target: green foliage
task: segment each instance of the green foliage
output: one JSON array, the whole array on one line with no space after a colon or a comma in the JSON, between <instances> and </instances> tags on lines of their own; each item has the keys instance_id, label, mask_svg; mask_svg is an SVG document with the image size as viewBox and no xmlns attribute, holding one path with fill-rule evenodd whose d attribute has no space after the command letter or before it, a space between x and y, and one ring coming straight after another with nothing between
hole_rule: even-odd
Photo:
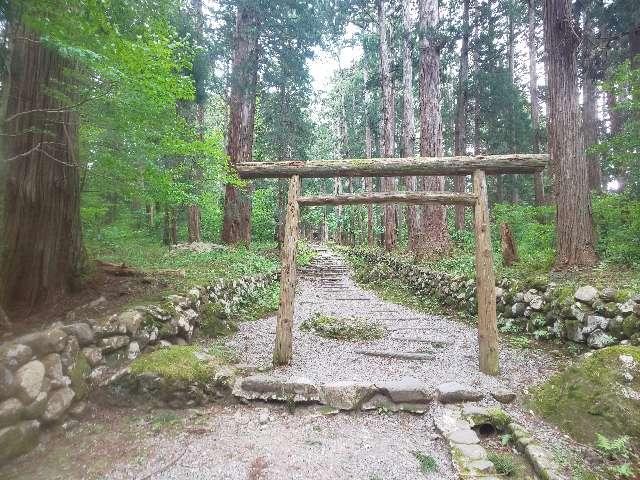
<instances>
[{"instance_id":1,"label":"green foliage","mask_svg":"<svg viewBox=\"0 0 640 480\"><path fill-rule=\"evenodd\" d=\"M231 312L232 317L238 321L250 321L260 319L278 310L280 297L280 287L278 282L274 282L264 288L256 290L253 294L242 300Z\"/></svg>"},{"instance_id":2,"label":"green foliage","mask_svg":"<svg viewBox=\"0 0 640 480\"><path fill-rule=\"evenodd\" d=\"M438 467L437 460L432 455L417 451L411 452L417 460L419 465L420 471L425 474L429 474L433 472L437 471Z\"/></svg>"},{"instance_id":3,"label":"green foliage","mask_svg":"<svg viewBox=\"0 0 640 480\"><path fill-rule=\"evenodd\" d=\"M596 433L596 448L604 454L608 458L613 460L616 459L629 459L632 454L629 443L631 438L627 435L620 436L613 439L610 439L600 433Z\"/></svg>"},{"instance_id":4,"label":"green foliage","mask_svg":"<svg viewBox=\"0 0 640 480\"><path fill-rule=\"evenodd\" d=\"M373 340L382 338L385 333L385 329L379 324L358 319L340 319L316 313L306 320L300 325L300 329L306 331L311 331L326 338L330 338L340 340Z\"/></svg>"},{"instance_id":5,"label":"green foliage","mask_svg":"<svg viewBox=\"0 0 640 480\"><path fill-rule=\"evenodd\" d=\"M488 460L492 462L496 468L496 472L501 475L511 476L518 472L517 466L511 454L490 452L488 454Z\"/></svg>"}]
</instances>

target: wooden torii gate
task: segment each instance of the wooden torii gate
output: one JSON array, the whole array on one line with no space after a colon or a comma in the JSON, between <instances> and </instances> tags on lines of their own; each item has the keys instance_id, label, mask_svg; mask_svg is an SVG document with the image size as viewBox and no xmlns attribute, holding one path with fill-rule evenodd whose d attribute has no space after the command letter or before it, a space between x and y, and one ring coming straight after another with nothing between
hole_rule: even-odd
<instances>
[{"instance_id":1,"label":"wooden torii gate","mask_svg":"<svg viewBox=\"0 0 640 480\"><path fill-rule=\"evenodd\" d=\"M235 165L241 179L274 178L289 178L289 185L284 240L281 255L282 266L280 283L281 294L277 318L276 341L273 356L273 365L288 365L292 357L292 332L296 278L296 246L298 239L299 206L388 203L425 204L459 204L474 207L474 226L476 241L475 259L476 269L476 292L478 316L479 370L490 375L499 374L496 314L495 279L491 243L486 174L530 174L542 171L548 162L548 154L514 154L509 155L437 157L389 158L319 161L251 162ZM468 175L473 175L473 193L432 192L379 192L300 197L300 178L363 177L449 175Z\"/></svg>"}]
</instances>

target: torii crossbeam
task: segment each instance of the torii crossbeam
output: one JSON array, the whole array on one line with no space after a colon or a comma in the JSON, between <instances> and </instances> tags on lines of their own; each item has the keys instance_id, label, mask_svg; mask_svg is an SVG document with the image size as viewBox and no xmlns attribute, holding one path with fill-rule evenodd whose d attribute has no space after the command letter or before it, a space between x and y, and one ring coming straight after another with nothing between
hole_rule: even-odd
<instances>
[{"instance_id":1,"label":"torii crossbeam","mask_svg":"<svg viewBox=\"0 0 640 480\"><path fill-rule=\"evenodd\" d=\"M478 312L479 366L483 373L494 375L499 374L498 353L498 339L496 319L495 277L491 245L486 174L505 174L514 173L529 174L539 172L547 165L549 158L547 154L512 154L504 155L362 159L321 161L252 162L235 165L241 179L270 178L290 178L284 238L281 255L282 265L280 284L281 292L277 321L276 340L273 357L274 365L285 365L290 363L292 356L292 333L296 277L295 260L298 235L299 206L386 203L426 204L430 203L467 205L474 207L474 228L476 240L475 260L476 268L476 293ZM473 190L472 194L444 192L377 192L354 194L300 197L300 178L322 178L335 177L461 175L473 174Z\"/></svg>"}]
</instances>

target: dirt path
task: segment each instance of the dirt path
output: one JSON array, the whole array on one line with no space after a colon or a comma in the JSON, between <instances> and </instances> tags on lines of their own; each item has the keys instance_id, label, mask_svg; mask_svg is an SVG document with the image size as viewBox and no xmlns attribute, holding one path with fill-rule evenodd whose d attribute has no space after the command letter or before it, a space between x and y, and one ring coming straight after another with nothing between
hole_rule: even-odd
<instances>
[{"instance_id":1,"label":"dirt path","mask_svg":"<svg viewBox=\"0 0 640 480\"><path fill-rule=\"evenodd\" d=\"M217 405L170 413L170 420L157 420L159 413L140 409L98 409L89 429L83 424L67 434L53 434L39 449L0 473L0 478L20 479L91 478L126 479L372 479L397 480L423 478L432 479L457 479L445 441L435 432L434 419L439 417L444 406L434 401L424 415L404 413L390 414L380 411L329 414L319 406L297 407L291 412L286 405L256 402L248 405ZM274 370L269 374L285 380L303 376L318 382L341 380L387 381L412 376L434 388L441 383L455 381L471 385L486 393L497 387L507 387L519 393L524 387L549 375L554 370L553 359L543 352L502 348L500 358L503 373L497 378L478 373L476 331L469 326L444 318L427 315L384 301L355 284L344 261L328 250L320 249L312 265L301 273L294 325L294 358L291 366ZM316 312L339 317L357 317L382 323L388 332L383 339L365 342L349 342L326 339L299 329L299 324ZM275 335L274 316L259 321L242 323L238 333L226 342L237 350L243 362L264 367L270 364ZM506 406L510 414L545 439L559 438L557 432L542 424L517 404ZM415 452L433 457L438 469L431 473L421 472ZM415 360L371 356L359 351L398 354L416 353L425 355L423 359ZM488 394L482 405L498 405Z\"/></svg>"}]
</instances>

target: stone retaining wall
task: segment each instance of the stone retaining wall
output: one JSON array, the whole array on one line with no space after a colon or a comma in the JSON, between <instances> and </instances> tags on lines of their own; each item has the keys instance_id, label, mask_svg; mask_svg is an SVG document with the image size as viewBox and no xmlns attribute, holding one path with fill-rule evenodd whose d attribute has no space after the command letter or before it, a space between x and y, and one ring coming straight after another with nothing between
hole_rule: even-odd
<instances>
[{"instance_id":1,"label":"stone retaining wall","mask_svg":"<svg viewBox=\"0 0 640 480\"><path fill-rule=\"evenodd\" d=\"M622 293L610 288L600 290L588 285L577 288L549 283L534 282L527 288L520 288L515 282L501 278L496 286L496 292L499 329L504 332L529 334L539 339L559 338L585 344L593 348L600 348L617 343L640 344L640 294L625 297ZM400 279L419 295L434 297L442 304L455 310L475 315L477 310L475 280L442 272L432 271L414 264L409 261L376 251L356 249L349 252L368 263L367 276L368 280L395 278Z\"/></svg>"},{"instance_id":2,"label":"stone retaining wall","mask_svg":"<svg viewBox=\"0 0 640 480\"><path fill-rule=\"evenodd\" d=\"M271 273L231 281L221 280L209 287L194 287L184 295L170 295L160 304L150 304L131 308L107 318L97 320L89 318L69 324L58 322L42 330L6 340L0 346L0 463L29 451L38 444L40 429L62 421L69 414L81 415L84 408L83 400L92 388L106 382L122 364L135 358L143 351L170 345L189 343L197 332L204 306L212 301L228 314L232 313L234 308L262 288L277 280L278 273Z\"/></svg>"}]
</instances>

